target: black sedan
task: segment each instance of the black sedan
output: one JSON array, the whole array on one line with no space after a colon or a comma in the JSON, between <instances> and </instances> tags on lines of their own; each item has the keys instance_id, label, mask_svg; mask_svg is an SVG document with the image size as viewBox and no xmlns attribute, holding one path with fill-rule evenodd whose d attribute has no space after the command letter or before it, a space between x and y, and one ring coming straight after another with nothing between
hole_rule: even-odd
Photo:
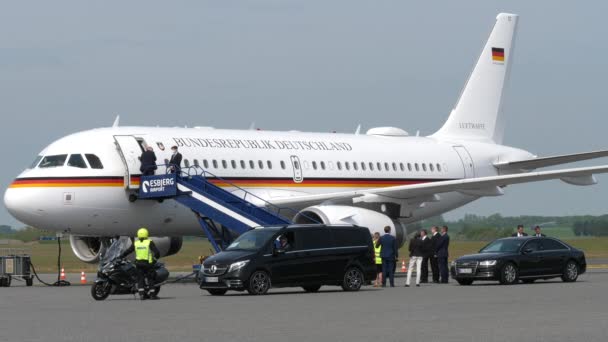
<instances>
[{"instance_id":1,"label":"black sedan","mask_svg":"<svg viewBox=\"0 0 608 342\"><path fill-rule=\"evenodd\" d=\"M578 276L586 271L586 260L583 252L555 238L541 237L514 237L497 239L480 250L478 254L466 255L455 260L451 265L451 275L460 285L470 285L476 280L495 280L503 284L513 284L520 280L525 283L531 283L538 279L548 279L560 277L565 282L573 282L577 280Z\"/></svg>"}]
</instances>

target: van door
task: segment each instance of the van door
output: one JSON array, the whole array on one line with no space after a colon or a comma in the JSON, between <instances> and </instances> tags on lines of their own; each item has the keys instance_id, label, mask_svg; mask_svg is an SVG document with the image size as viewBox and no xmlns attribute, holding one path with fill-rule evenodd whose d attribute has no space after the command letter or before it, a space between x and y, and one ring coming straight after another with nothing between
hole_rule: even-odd
<instances>
[{"instance_id":1,"label":"van door","mask_svg":"<svg viewBox=\"0 0 608 342\"><path fill-rule=\"evenodd\" d=\"M335 268L337 261L334 254L336 250L333 245L333 241L330 230L326 228L301 228L296 231L296 250L298 258L300 258L300 271L298 275L298 280L307 283L326 283L330 275Z\"/></svg>"},{"instance_id":2,"label":"van door","mask_svg":"<svg viewBox=\"0 0 608 342\"><path fill-rule=\"evenodd\" d=\"M139 141L134 136L128 135L115 135L114 137L117 148L125 166L124 184L126 189L139 189L139 176L141 176L140 168L141 164L139 158L143 151L143 149Z\"/></svg>"},{"instance_id":3,"label":"van door","mask_svg":"<svg viewBox=\"0 0 608 342\"><path fill-rule=\"evenodd\" d=\"M293 179L295 183L300 183L303 181L303 177L302 166L301 164L298 156L292 155L290 157L292 165L293 173Z\"/></svg>"},{"instance_id":4,"label":"van door","mask_svg":"<svg viewBox=\"0 0 608 342\"><path fill-rule=\"evenodd\" d=\"M464 170L464 178L471 178L475 177L475 170L473 160L469 153L464 146L453 146L454 150L456 151L460 158L462 162Z\"/></svg>"}]
</instances>

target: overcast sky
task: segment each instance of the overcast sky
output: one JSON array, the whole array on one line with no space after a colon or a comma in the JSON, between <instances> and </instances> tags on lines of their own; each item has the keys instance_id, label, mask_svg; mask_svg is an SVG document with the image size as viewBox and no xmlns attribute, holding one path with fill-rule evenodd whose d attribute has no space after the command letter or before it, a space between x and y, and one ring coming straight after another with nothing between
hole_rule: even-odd
<instances>
[{"instance_id":1,"label":"overcast sky","mask_svg":"<svg viewBox=\"0 0 608 342\"><path fill-rule=\"evenodd\" d=\"M359 123L365 129L376 126L398 126L412 133L431 134L442 125L451 109L495 21L496 14L503 11L521 14L513 68L505 108L508 123L504 142L542 156L608 148L606 106L608 64L606 16L608 1L572 2L566 5L553 1L405 1L313 0L199 1L107 1L94 3L83 1L4 1L0 6L0 142L4 156L0 174L2 192L48 143L72 132L110 125L118 113L123 125L206 126L246 129L253 120L262 129L353 132ZM483 199L450 213L447 218L461 217L464 213L513 215L530 214L548 215L605 214L608 195L608 176L599 176L600 184L593 187L577 187L556 181L508 187L506 196ZM20 225L2 208L0 212L0 224ZM607 157L591 164L608 164Z\"/></svg>"}]
</instances>

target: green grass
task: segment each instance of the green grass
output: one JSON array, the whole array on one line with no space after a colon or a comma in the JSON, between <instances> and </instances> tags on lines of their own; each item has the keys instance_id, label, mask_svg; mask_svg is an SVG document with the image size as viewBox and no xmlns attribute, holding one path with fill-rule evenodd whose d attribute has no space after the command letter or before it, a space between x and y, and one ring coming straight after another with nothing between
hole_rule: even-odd
<instances>
[{"instance_id":1,"label":"green grass","mask_svg":"<svg viewBox=\"0 0 608 342\"><path fill-rule=\"evenodd\" d=\"M171 271L190 271L193 264L198 263L199 256L212 255L211 246L207 241L198 240L196 241L184 241L182 250L178 254L162 259ZM0 245L0 248L29 248L31 253L32 261L38 272L43 273L52 273L57 271L57 244L45 242L44 243L34 242L20 245ZM583 238L563 239L568 243L585 251L587 258L608 258L608 237L600 238ZM68 274L84 271L88 273L96 271L97 265L86 264L77 259L72 252L68 242L63 242L62 247L62 264ZM487 243L483 241L451 241L450 248L450 255L451 259L467 254L475 253ZM408 258L407 245L400 249L400 260ZM550 229L546 228L544 232L551 235Z\"/></svg>"}]
</instances>

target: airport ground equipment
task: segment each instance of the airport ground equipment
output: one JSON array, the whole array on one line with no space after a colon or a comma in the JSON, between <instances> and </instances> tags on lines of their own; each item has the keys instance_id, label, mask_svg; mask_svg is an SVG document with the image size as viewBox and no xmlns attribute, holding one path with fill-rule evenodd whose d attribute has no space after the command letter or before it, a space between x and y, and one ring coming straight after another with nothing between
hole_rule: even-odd
<instances>
[{"instance_id":1,"label":"airport ground equipment","mask_svg":"<svg viewBox=\"0 0 608 342\"><path fill-rule=\"evenodd\" d=\"M228 246L232 241L234 235L239 235L255 227L262 226L291 224L290 220L282 216L279 212L288 210L296 213L293 209L277 207L248 191L199 167L182 168L179 174L172 173L150 176L141 176L138 199L154 199L159 200L172 199L192 210L196 216L205 234L217 252ZM223 189L218 184L224 185L234 190L234 193Z\"/></svg>"},{"instance_id":2,"label":"airport ground equipment","mask_svg":"<svg viewBox=\"0 0 608 342\"><path fill-rule=\"evenodd\" d=\"M24 280L27 286L32 286L33 282L33 276L30 271L30 262L31 258L28 249L6 248L0 248L0 287L8 287L11 285L12 279Z\"/></svg>"}]
</instances>

